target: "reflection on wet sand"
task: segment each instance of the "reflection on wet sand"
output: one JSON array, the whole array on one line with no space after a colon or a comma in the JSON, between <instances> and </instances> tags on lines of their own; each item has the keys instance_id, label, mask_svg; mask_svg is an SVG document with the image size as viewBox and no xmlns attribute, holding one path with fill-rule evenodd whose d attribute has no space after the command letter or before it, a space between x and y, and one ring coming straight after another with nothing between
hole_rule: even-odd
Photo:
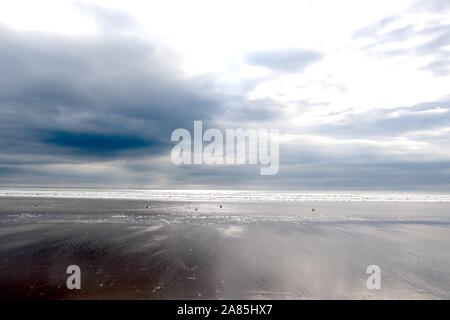
<instances>
[{"instance_id":1,"label":"reflection on wet sand","mask_svg":"<svg viewBox=\"0 0 450 320\"><path fill-rule=\"evenodd\" d=\"M66 299L89 298L136 298L140 299L223 298L329 299L414 298L448 299L450 295L450 225L443 220L390 222L384 219L376 223L372 221L341 222L304 221L298 224L288 220L269 219L240 223L191 218L183 223L158 216L146 224L132 223L105 219L118 214L105 209L103 219L92 223L46 219L35 219L15 221L8 220L11 212L2 212L0 230L0 294L2 298ZM66 285L66 267L73 264L81 266L81 290L67 290ZM382 272L382 289L368 291L366 268L373 264L379 265ZM27 213L46 215L41 207ZM67 213L59 209L53 212L63 217Z\"/></svg>"}]
</instances>

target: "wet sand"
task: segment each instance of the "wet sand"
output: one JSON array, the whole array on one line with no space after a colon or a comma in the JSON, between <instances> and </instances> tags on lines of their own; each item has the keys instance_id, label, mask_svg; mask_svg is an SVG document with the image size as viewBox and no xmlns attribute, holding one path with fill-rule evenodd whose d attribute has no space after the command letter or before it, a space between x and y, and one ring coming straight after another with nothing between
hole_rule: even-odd
<instances>
[{"instance_id":1,"label":"wet sand","mask_svg":"<svg viewBox=\"0 0 450 320\"><path fill-rule=\"evenodd\" d=\"M225 204L220 209L217 203L182 203L114 200L10 198L0 198L0 298L17 299L207 299L388 299L450 299L450 224L447 218L448 204L392 203L353 204L331 203L277 204ZM66 285L66 267L74 264L81 268L81 290L67 290ZM381 290L369 290L366 286L366 267L375 264L381 267ZM311 213L311 206L315 206L318 213ZM359 212L347 216L345 212ZM374 216L371 211L381 213Z\"/></svg>"}]
</instances>

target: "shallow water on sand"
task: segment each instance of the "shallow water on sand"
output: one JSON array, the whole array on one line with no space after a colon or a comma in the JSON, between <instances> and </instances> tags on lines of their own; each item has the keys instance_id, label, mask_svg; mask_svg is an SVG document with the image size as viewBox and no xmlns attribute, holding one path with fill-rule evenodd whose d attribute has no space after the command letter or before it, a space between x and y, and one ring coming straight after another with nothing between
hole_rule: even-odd
<instances>
[{"instance_id":1,"label":"shallow water on sand","mask_svg":"<svg viewBox=\"0 0 450 320\"><path fill-rule=\"evenodd\" d=\"M63 299L82 298L132 298L155 299L178 298L251 298L338 299L407 298L450 299L450 206L448 202L412 201L222 201L158 201L123 199L48 198L32 197L0 197L0 297L7 298ZM66 289L66 267L73 264L79 265L82 273L82 290L71 290ZM366 284L366 267L375 264L381 268L381 290L368 290Z\"/></svg>"}]
</instances>

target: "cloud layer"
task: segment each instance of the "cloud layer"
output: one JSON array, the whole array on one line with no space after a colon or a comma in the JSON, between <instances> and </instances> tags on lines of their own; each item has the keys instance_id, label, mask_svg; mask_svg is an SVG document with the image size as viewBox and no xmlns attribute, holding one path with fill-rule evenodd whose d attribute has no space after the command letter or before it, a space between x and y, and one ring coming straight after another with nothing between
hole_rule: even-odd
<instances>
[{"instance_id":1,"label":"cloud layer","mask_svg":"<svg viewBox=\"0 0 450 320\"><path fill-rule=\"evenodd\" d=\"M448 7L445 1L413 2L404 13L386 16L349 28L347 43L337 44L333 37L323 39L319 29L312 34L283 45L276 42L278 35L262 49L260 44L248 48L236 39L245 50L235 55L225 51L226 71L189 74L185 69L188 53L172 48L161 29L148 33L141 20L124 11L83 2L70 8L95 22L95 33L72 35L15 28L0 23L0 185L178 188L350 189L388 189L449 191L450 184L450 93L445 85L450 75L449 63L450 22L441 15ZM275 128L280 130L280 171L276 176L263 177L256 166L176 166L170 162L171 132L177 128L192 129L194 120L203 120L205 127L228 128ZM203 46L205 52L193 50L207 59L214 48L193 40L187 47ZM423 20L417 18L421 13L428 16Z\"/></svg>"}]
</instances>

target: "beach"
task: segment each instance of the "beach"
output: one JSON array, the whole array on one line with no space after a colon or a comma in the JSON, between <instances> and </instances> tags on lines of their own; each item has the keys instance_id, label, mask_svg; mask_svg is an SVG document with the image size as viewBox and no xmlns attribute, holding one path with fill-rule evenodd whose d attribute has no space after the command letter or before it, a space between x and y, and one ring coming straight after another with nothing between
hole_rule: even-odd
<instances>
[{"instance_id":1,"label":"beach","mask_svg":"<svg viewBox=\"0 0 450 320\"><path fill-rule=\"evenodd\" d=\"M203 196L186 198L125 199L121 197L87 198L70 196L46 197L28 192L24 194L1 195L0 200L0 298L7 299L450 299L450 203L446 201L415 201L381 200L375 197L364 201L321 200L304 197L305 201L267 201L227 197L208 199ZM78 265L81 271L81 290L69 290L66 286L68 265ZM381 288L373 290L367 288L367 268L375 264L381 269Z\"/></svg>"}]
</instances>

